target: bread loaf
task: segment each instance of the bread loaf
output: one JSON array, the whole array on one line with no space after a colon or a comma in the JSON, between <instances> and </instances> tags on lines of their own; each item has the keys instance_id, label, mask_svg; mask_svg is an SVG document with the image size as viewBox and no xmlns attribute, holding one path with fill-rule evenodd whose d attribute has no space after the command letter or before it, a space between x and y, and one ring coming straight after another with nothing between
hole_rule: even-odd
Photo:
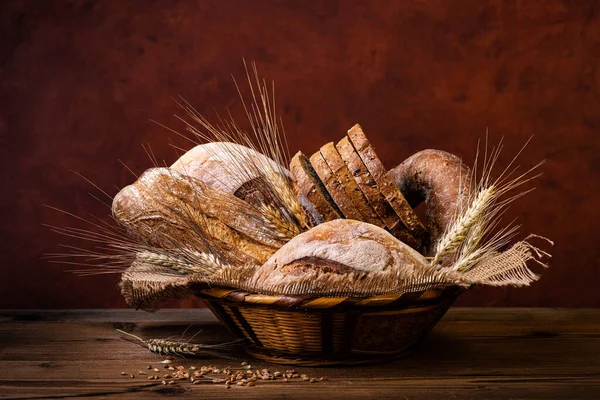
<instances>
[{"instance_id":1,"label":"bread loaf","mask_svg":"<svg viewBox=\"0 0 600 400\"><path fill-rule=\"evenodd\" d=\"M344 185L339 181L337 177L331 169L320 152L315 152L310 158L310 162L312 165L319 178L323 183L327 191L331 196L333 200L345 218L358 220L362 220L362 216L351 200L347 196Z\"/></svg>"},{"instance_id":2,"label":"bread loaf","mask_svg":"<svg viewBox=\"0 0 600 400\"><path fill-rule=\"evenodd\" d=\"M344 190L345 195L344 202L351 205L359 212L362 217L360 220L366 222L382 227L386 226L368 202L358 186L346 164L340 155L334 144L331 142L320 148L320 152L336 179L336 181Z\"/></svg>"},{"instance_id":3,"label":"bread loaf","mask_svg":"<svg viewBox=\"0 0 600 400\"><path fill-rule=\"evenodd\" d=\"M154 168L148 170L133 184L122 189L113 200L113 217L120 225L124 226L130 235L148 245L164 248L192 248L205 249L208 243L219 247L221 242L225 248L236 248L244 261L262 263L277 249L284 243L278 239L277 233L272 231L265 224L260 213L247 203L228 193L209 188L200 181L167 168Z\"/></svg>"},{"instance_id":4,"label":"bread loaf","mask_svg":"<svg viewBox=\"0 0 600 400\"><path fill-rule=\"evenodd\" d=\"M257 269L249 284L250 288L258 288L267 293L282 293L293 295L325 294L332 295L371 295L377 293L393 292L404 289L411 279L421 277L420 272L428 269L428 261L419 253L394 237L386 231L374 225L353 220L340 219L324 223L297 236L276 252L267 262Z\"/></svg>"},{"instance_id":5,"label":"bread loaf","mask_svg":"<svg viewBox=\"0 0 600 400\"><path fill-rule=\"evenodd\" d=\"M348 136L353 146L376 183L379 190L384 197L397 214L412 236L420 242L424 241L426 237L426 232L425 228L414 211L410 206L377 156L373 148L364 134L360 125L357 124L348 131Z\"/></svg>"},{"instance_id":6,"label":"bread loaf","mask_svg":"<svg viewBox=\"0 0 600 400\"><path fill-rule=\"evenodd\" d=\"M468 206L468 202L472 188L472 183L470 169L464 164L460 158L445 151L429 149L416 153L404 161L397 167L391 170L390 174L411 205L415 207L425 200L428 230L430 235L430 255L440 238L461 209Z\"/></svg>"},{"instance_id":7,"label":"bread loaf","mask_svg":"<svg viewBox=\"0 0 600 400\"><path fill-rule=\"evenodd\" d=\"M235 143L225 142L212 142L196 146L181 156L170 168L175 171L199 180L211 188L223 191L234 195L255 205L268 203L272 200L269 185L265 180L265 175L272 173L279 173L289 179L290 175L287 170L268 157L250 148Z\"/></svg>"},{"instance_id":8,"label":"bread loaf","mask_svg":"<svg viewBox=\"0 0 600 400\"><path fill-rule=\"evenodd\" d=\"M360 189L370 204L379 216L386 229L396 237L413 248L418 249L419 244L408 232L396 213L379 190L375 181L369 172L347 137L345 137L336 144L339 154L347 165L349 170Z\"/></svg>"},{"instance_id":9,"label":"bread loaf","mask_svg":"<svg viewBox=\"0 0 600 400\"><path fill-rule=\"evenodd\" d=\"M292 159L290 165L290 170L295 183L295 187L296 193L299 199L305 198L312 204L314 208L320 215L324 221L329 221L343 217L343 215L320 180L318 176L310 162L302 152L298 152Z\"/></svg>"}]
</instances>

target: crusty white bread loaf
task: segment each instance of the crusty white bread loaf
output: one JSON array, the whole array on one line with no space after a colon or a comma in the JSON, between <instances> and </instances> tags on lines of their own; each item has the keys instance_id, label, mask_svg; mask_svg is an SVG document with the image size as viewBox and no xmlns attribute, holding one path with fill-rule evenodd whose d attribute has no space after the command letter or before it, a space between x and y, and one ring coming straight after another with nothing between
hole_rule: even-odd
<instances>
[{"instance_id":1,"label":"crusty white bread loaf","mask_svg":"<svg viewBox=\"0 0 600 400\"><path fill-rule=\"evenodd\" d=\"M445 151L429 149L414 154L404 161L397 167L391 170L390 174L410 204L414 207L425 200L427 220L427 225L430 236L429 254L433 251L438 241L460 211L467 207L472 188L472 182L470 169L462 161L459 157Z\"/></svg>"},{"instance_id":2,"label":"crusty white bread loaf","mask_svg":"<svg viewBox=\"0 0 600 400\"><path fill-rule=\"evenodd\" d=\"M196 146L181 156L170 168L185 175L198 179L209 187L233 194L255 205L259 205L270 200L264 198L269 196L268 184L264 180L266 175L272 172L284 175L287 178L291 177L289 171L268 157L248 147L229 142L212 142Z\"/></svg>"},{"instance_id":3,"label":"crusty white bread loaf","mask_svg":"<svg viewBox=\"0 0 600 400\"><path fill-rule=\"evenodd\" d=\"M327 222L297 236L276 252L266 263L259 267L249 282L249 288L258 288L267 293L283 293L291 295L330 294L331 295L371 295L375 293L381 293L401 291L411 285L412 280L421 278L423 273L429 270L429 263L421 254L395 238L388 232L374 225L354 220L340 219Z\"/></svg>"}]
</instances>

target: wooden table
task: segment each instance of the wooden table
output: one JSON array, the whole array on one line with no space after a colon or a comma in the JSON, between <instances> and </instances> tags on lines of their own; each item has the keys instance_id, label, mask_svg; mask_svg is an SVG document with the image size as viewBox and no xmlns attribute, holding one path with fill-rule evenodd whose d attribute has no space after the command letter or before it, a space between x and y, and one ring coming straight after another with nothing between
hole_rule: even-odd
<instances>
[{"instance_id":1,"label":"wooden table","mask_svg":"<svg viewBox=\"0 0 600 400\"><path fill-rule=\"evenodd\" d=\"M328 381L312 383L296 380L286 383L281 380L258 381L255 387L232 386L229 390L222 384L193 385L187 381L169 385L136 374L151 364L164 372L160 357L133 343L122 339L113 328L123 327L147 338L182 334L187 327L190 334L200 332L193 341L209 343L228 340L230 336L207 310L163 310L153 314L130 310L0 311L0 398L66 398L89 397L112 398L159 398L170 395L185 398L269 398L302 399L319 397L333 399L364 398L414 399L467 398L497 399L520 398L557 399L577 398L586 399L600 398L600 310L453 308L414 351L402 359L378 365L337 368L296 368L300 372L315 377L326 376ZM219 360L177 359L174 365L195 366L214 364L218 367L240 366L241 361L249 361L254 368L285 371L286 367L259 362L242 355L239 360ZM121 375L122 371L136 376Z\"/></svg>"}]
</instances>

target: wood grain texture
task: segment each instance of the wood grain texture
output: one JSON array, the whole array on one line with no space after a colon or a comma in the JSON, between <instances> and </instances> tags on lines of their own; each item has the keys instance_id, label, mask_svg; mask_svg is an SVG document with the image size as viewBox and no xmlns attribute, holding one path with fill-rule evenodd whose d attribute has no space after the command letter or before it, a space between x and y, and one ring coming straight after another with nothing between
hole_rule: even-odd
<instances>
[{"instance_id":1,"label":"wood grain texture","mask_svg":"<svg viewBox=\"0 0 600 400\"><path fill-rule=\"evenodd\" d=\"M57 245L89 246L81 241L54 236L41 223L70 226L73 220L40 207L46 203L82 215L107 215L108 209L88 196L93 187L68 170L78 171L112 195L135 179L117 160L122 160L138 175L152 164L140 144L150 143L156 157L169 165L179 157L168 140L188 150L193 145L149 121L153 119L183 133L184 127L172 114L180 113L171 98L181 95L214 123L214 109L224 116L226 107L247 128L230 73L243 82L242 58L257 61L260 74L275 83L277 106L284 123L290 150L312 154L328 141L338 141L355 122L362 124L384 165L391 169L416 151L431 147L457 154L472 166L477 139L483 139L488 128L493 142L505 135L506 148L498 163L501 171L530 135L536 134L520 163L525 169L546 158L534 191L510 209L507 220L517 217L524 234L535 231L556 241L552 266L538 283L527 289L482 289L460 296L459 305L599 307L600 251L597 241L600 183L600 8L595 0L562 1L558 0L440 0L418 1L295 0L111 1L75 0L8 0L0 2L0 176L3 194L0 198L0 252L3 266L0 273L0 308L124 307L115 276L81 278L64 271L71 268L40 261L42 253L62 251Z\"/></svg>"},{"instance_id":2,"label":"wood grain texture","mask_svg":"<svg viewBox=\"0 0 600 400\"><path fill-rule=\"evenodd\" d=\"M317 398L340 399L356 398L405 399L503 399L510 398L529 399L590 399L600 397L600 347L596 346L600 335L600 310L530 309L491 309L453 308L437 325L427 339L408 356L385 364L347 368L296 368L302 373L312 376L326 376L328 381L311 384L307 382L258 381L255 387L234 387L227 389L222 385L192 385L186 382L164 386L143 376L132 377L119 375L121 371L136 374L150 363L163 371L160 357L133 343L120 339L113 327L124 327L146 338L154 337L179 336L187 327L190 335L202 329L194 341L208 343L227 341L231 337L207 310L165 310L152 314L127 310L99 311L0 311L0 398L156 398L166 395L176 395L181 398L245 398L254 399L277 398L296 399ZM175 361L175 365L194 366L214 364L218 367L237 365L243 360L249 361L254 368L268 368L272 371L283 370L287 367L261 363L241 354L239 361L185 359Z\"/></svg>"}]
</instances>

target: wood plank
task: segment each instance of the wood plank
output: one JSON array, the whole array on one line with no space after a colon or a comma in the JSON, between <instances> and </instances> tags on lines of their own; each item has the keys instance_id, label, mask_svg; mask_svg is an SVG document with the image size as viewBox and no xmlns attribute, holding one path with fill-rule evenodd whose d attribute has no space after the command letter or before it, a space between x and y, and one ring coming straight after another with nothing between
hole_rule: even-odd
<instances>
[{"instance_id":1,"label":"wood plank","mask_svg":"<svg viewBox=\"0 0 600 400\"><path fill-rule=\"evenodd\" d=\"M406 357L385 364L342 368L296 368L312 377L326 376L329 381L312 383L305 382L259 381L255 387L232 387L228 390L222 385L193 385L185 381L166 386L136 374L151 364L166 372L160 362L163 358L132 342L121 339L114 327L127 328L145 338L179 337L187 329L186 338L197 333L194 342L215 343L231 340L231 336L207 310L162 310L152 314L130 310L0 311L0 398L67 398L80 397L133 398L175 395L184 398L200 397L223 398L240 397L252 399L273 398L307 399L312 397L338 399L373 397L419 399L442 398L544 398L600 398L600 310L512 309L487 309L455 308L450 310L429 336ZM237 360L219 360L179 359L174 362L186 367L214 364L221 368L248 360L254 368L284 371L286 367L252 360L239 351ZM120 375L121 371L135 374L134 378Z\"/></svg>"}]
</instances>

